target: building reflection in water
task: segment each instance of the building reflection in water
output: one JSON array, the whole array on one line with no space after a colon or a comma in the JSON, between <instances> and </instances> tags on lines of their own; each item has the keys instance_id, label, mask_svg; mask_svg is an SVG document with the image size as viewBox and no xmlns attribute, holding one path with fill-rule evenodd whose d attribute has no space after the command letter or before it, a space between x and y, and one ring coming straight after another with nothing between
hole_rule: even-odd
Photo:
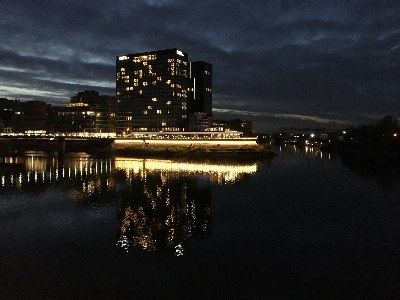
<instances>
[{"instance_id":1,"label":"building reflection in water","mask_svg":"<svg viewBox=\"0 0 400 300\"><path fill-rule=\"evenodd\" d=\"M188 238L205 238L211 233L211 185L216 184L230 184L239 180L243 174L250 174L256 172L256 165L224 165L205 163L184 163L165 160L139 159L116 159L115 168L126 172L127 184L125 188L120 191L118 214L120 225L120 235L118 243L121 247L127 250L131 247L152 251L167 251L174 252L177 257L184 254L185 245Z\"/></svg>"},{"instance_id":2,"label":"building reflection in water","mask_svg":"<svg viewBox=\"0 0 400 300\"><path fill-rule=\"evenodd\" d=\"M0 172L0 193L14 191L32 193L45 192L50 188L64 191L71 200L86 203L117 203L118 228L117 233L117 245L128 251L135 248L151 251L171 252L178 256L183 255L186 243L188 238L204 238L211 234L211 185L233 184L240 181L243 175L256 173L257 167L255 163L202 163L180 162L169 160L118 158L96 159L84 154L78 154L74 157L64 157L62 164L54 157L39 154L16 158L11 162L5 160Z\"/></svg>"}]
</instances>

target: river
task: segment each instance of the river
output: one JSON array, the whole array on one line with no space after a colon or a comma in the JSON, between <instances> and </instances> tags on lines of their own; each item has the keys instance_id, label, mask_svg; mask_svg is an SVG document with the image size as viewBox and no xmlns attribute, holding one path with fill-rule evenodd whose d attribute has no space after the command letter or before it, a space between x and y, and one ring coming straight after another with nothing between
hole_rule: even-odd
<instances>
[{"instance_id":1,"label":"river","mask_svg":"<svg viewBox=\"0 0 400 300\"><path fill-rule=\"evenodd\" d=\"M394 299L400 297L400 175L397 167L370 160L349 159L312 149L278 145L271 149L279 155L275 158L244 161L192 161L114 157L96 158L80 153L66 156L63 161L36 152L16 159L6 158L0 166L0 299Z\"/></svg>"}]
</instances>

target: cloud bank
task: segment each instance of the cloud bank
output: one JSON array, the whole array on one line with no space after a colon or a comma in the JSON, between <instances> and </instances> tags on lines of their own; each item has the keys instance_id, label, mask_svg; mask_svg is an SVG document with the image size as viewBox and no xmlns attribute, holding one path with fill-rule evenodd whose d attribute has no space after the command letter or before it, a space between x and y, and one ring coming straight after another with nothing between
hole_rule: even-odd
<instances>
[{"instance_id":1,"label":"cloud bank","mask_svg":"<svg viewBox=\"0 0 400 300\"><path fill-rule=\"evenodd\" d=\"M188 53L190 61L203 60L213 63L213 92L214 114L216 118L240 118L252 120L256 129L270 132L284 126L317 126L336 127L364 123L388 114L399 118L400 86L398 82L400 66L400 2L368 0L330 1L317 2L292 0L272 1L185 1L181 0L145 1L36 1L0 1L0 97L25 100L38 99L54 104L65 104L76 92L94 88L102 94L115 94L115 56L125 54L178 47Z\"/></svg>"}]
</instances>

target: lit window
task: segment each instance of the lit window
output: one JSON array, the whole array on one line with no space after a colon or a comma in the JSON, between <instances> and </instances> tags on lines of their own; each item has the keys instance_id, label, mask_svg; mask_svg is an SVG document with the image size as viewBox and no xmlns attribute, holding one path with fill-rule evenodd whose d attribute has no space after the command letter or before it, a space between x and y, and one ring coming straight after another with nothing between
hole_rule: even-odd
<instances>
[{"instance_id":1,"label":"lit window","mask_svg":"<svg viewBox=\"0 0 400 300\"><path fill-rule=\"evenodd\" d=\"M162 114L162 110L157 110L157 114Z\"/></svg>"},{"instance_id":2,"label":"lit window","mask_svg":"<svg viewBox=\"0 0 400 300\"><path fill-rule=\"evenodd\" d=\"M153 96L152 101L157 101L157 99L158 98L154 97Z\"/></svg>"},{"instance_id":3,"label":"lit window","mask_svg":"<svg viewBox=\"0 0 400 300\"><path fill-rule=\"evenodd\" d=\"M139 90L139 94L143 94L143 91L141 90Z\"/></svg>"},{"instance_id":4,"label":"lit window","mask_svg":"<svg viewBox=\"0 0 400 300\"><path fill-rule=\"evenodd\" d=\"M144 61L143 64L145 67L147 65L147 61Z\"/></svg>"},{"instance_id":5,"label":"lit window","mask_svg":"<svg viewBox=\"0 0 400 300\"><path fill-rule=\"evenodd\" d=\"M171 80L167 80L166 83L169 84L171 83Z\"/></svg>"},{"instance_id":6,"label":"lit window","mask_svg":"<svg viewBox=\"0 0 400 300\"><path fill-rule=\"evenodd\" d=\"M134 82L138 82L138 79L134 79Z\"/></svg>"},{"instance_id":7,"label":"lit window","mask_svg":"<svg viewBox=\"0 0 400 300\"><path fill-rule=\"evenodd\" d=\"M159 75L157 78L158 81L161 81L162 79Z\"/></svg>"},{"instance_id":8,"label":"lit window","mask_svg":"<svg viewBox=\"0 0 400 300\"><path fill-rule=\"evenodd\" d=\"M156 85L156 81L152 81L152 85Z\"/></svg>"},{"instance_id":9,"label":"lit window","mask_svg":"<svg viewBox=\"0 0 400 300\"><path fill-rule=\"evenodd\" d=\"M166 126L167 125L166 122L162 122L161 125L162 126Z\"/></svg>"},{"instance_id":10,"label":"lit window","mask_svg":"<svg viewBox=\"0 0 400 300\"><path fill-rule=\"evenodd\" d=\"M121 71L125 71L125 68L121 68Z\"/></svg>"},{"instance_id":11,"label":"lit window","mask_svg":"<svg viewBox=\"0 0 400 300\"><path fill-rule=\"evenodd\" d=\"M147 86L148 84L148 83L144 81L143 84L143 86Z\"/></svg>"},{"instance_id":12,"label":"lit window","mask_svg":"<svg viewBox=\"0 0 400 300\"><path fill-rule=\"evenodd\" d=\"M148 106L148 109L151 110L152 108L152 106Z\"/></svg>"},{"instance_id":13,"label":"lit window","mask_svg":"<svg viewBox=\"0 0 400 300\"><path fill-rule=\"evenodd\" d=\"M135 84L134 82L134 86L138 86L138 85L137 81Z\"/></svg>"},{"instance_id":14,"label":"lit window","mask_svg":"<svg viewBox=\"0 0 400 300\"><path fill-rule=\"evenodd\" d=\"M170 100L165 103L168 105L170 105L172 102Z\"/></svg>"},{"instance_id":15,"label":"lit window","mask_svg":"<svg viewBox=\"0 0 400 300\"><path fill-rule=\"evenodd\" d=\"M187 115L182 115L182 118L187 118Z\"/></svg>"},{"instance_id":16,"label":"lit window","mask_svg":"<svg viewBox=\"0 0 400 300\"><path fill-rule=\"evenodd\" d=\"M146 114L144 115L148 114L148 111L147 110L143 110L143 114Z\"/></svg>"}]
</instances>

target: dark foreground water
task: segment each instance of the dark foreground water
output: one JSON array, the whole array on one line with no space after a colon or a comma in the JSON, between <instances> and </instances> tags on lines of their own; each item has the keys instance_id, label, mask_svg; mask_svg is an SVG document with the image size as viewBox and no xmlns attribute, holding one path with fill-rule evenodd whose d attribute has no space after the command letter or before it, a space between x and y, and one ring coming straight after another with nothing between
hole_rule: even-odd
<instances>
[{"instance_id":1,"label":"dark foreground water","mask_svg":"<svg viewBox=\"0 0 400 300\"><path fill-rule=\"evenodd\" d=\"M397 167L372 160L343 160L338 156L286 147L273 149L280 155L272 160L241 162L230 161L198 162L176 162L167 160L111 158L95 159L83 154L65 158L61 166L56 159L37 154L17 159L17 165L1 164L0 169L0 299L395 299L400 297L400 172Z\"/></svg>"}]
</instances>

